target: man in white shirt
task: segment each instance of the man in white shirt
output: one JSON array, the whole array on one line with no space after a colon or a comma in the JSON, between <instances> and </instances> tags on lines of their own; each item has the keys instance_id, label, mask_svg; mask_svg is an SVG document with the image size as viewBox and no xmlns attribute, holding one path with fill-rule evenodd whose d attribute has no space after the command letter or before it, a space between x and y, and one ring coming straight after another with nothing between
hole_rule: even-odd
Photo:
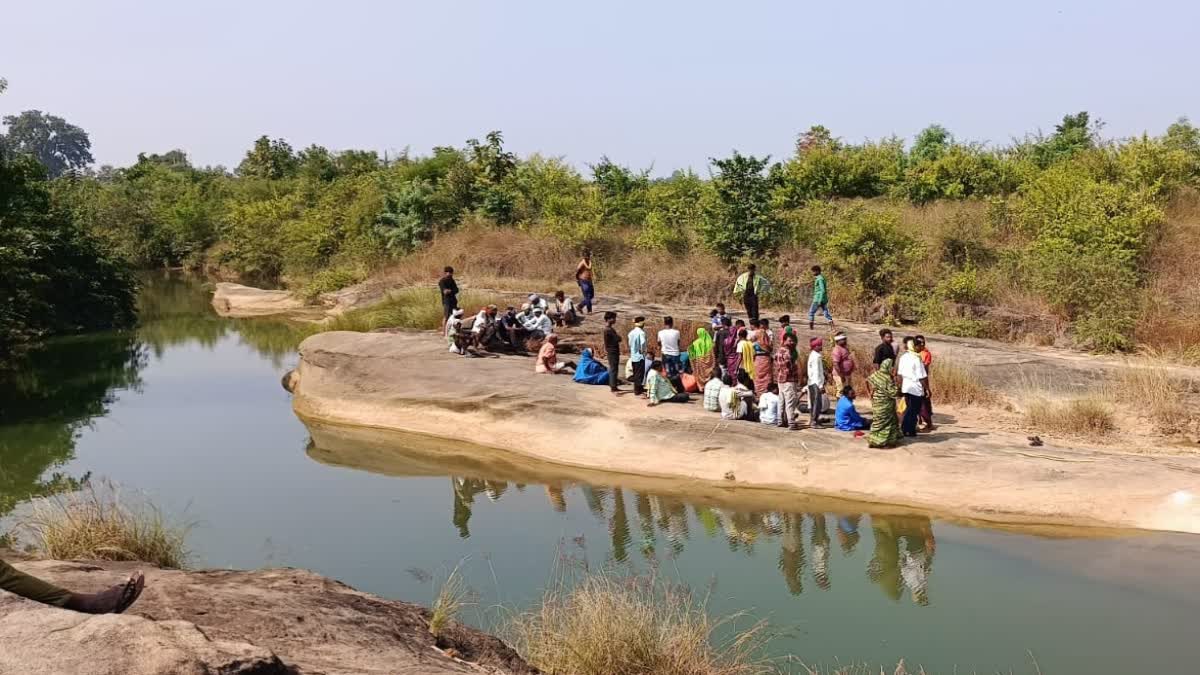
<instances>
[{"instance_id":1,"label":"man in white shirt","mask_svg":"<svg viewBox=\"0 0 1200 675\"><path fill-rule=\"evenodd\" d=\"M774 426L779 425L780 407L780 397L778 393L778 386L774 381L768 384L767 391L762 394L759 398L758 408L759 414L759 422L763 424Z\"/></svg>"},{"instance_id":2,"label":"man in white shirt","mask_svg":"<svg viewBox=\"0 0 1200 675\"><path fill-rule=\"evenodd\" d=\"M483 307L475 317L471 330L474 343L478 346L486 349L496 336L496 319L498 312L498 307L494 304Z\"/></svg>"},{"instance_id":3,"label":"man in white shirt","mask_svg":"<svg viewBox=\"0 0 1200 675\"><path fill-rule=\"evenodd\" d=\"M823 339L814 337L810 342L811 349L807 363L807 371L808 391L810 407L810 426L814 429L821 428L820 421L820 415L824 408L824 390L826 382L825 366L822 355L823 349Z\"/></svg>"},{"instance_id":4,"label":"man in white shirt","mask_svg":"<svg viewBox=\"0 0 1200 675\"><path fill-rule=\"evenodd\" d=\"M525 327L533 338L544 338L553 332L553 324L549 316L545 314L543 309L539 307L534 307L532 318L525 323Z\"/></svg>"},{"instance_id":5,"label":"man in white shirt","mask_svg":"<svg viewBox=\"0 0 1200 675\"><path fill-rule=\"evenodd\" d=\"M630 354L630 361L632 372L632 378L635 396L640 396L644 394L644 382L646 375L646 334L643 328L645 320L641 315L634 318L634 327L627 335Z\"/></svg>"},{"instance_id":6,"label":"man in white shirt","mask_svg":"<svg viewBox=\"0 0 1200 675\"><path fill-rule=\"evenodd\" d=\"M674 328L672 317L668 316L663 318L665 327L659 331L657 335L664 365L668 378L678 377L682 371L682 366L680 358L680 342L681 338L680 331Z\"/></svg>"},{"instance_id":7,"label":"man in white shirt","mask_svg":"<svg viewBox=\"0 0 1200 675\"><path fill-rule=\"evenodd\" d=\"M905 437L916 437L920 412L925 397L929 390L928 376L927 371L916 348L914 337L905 337L903 342L905 352L899 357L896 374L901 378L901 391L905 399L905 410L901 424L901 431Z\"/></svg>"},{"instance_id":8,"label":"man in white shirt","mask_svg":"<svg viewBox=\"0 0 1200 675\"><path fill-rule=\"evenodd\" d=\"M547 311L549 307L548 302L535 293L528 296L528 301L532 309L541 308L543 312Z\"/></svg>"},{"instance_id":9,"label":"man in white shirt","mask_svg":"<svg viewBox=\"0 0 1200 675\"><path fill-rule=\"evenodd\" d=\"M752 420L750 405L754 398L753 391L741 384L733 385L733 378L726 373L719 394L719 404L722 420Z\"/></svg>"},{"instance_id":10,"label":"man in white shirt","mask_svg":"<svg viewBox=\"0 0 1200 675\"><path fill-rule=\"evenodd\" d=\"M554 314L553 318L556 324L561 327L568 325L574 325L577 320L576 310L572 299L566 296L563 290L556 291L555 299Z\"/></svg>"}]
</instances>

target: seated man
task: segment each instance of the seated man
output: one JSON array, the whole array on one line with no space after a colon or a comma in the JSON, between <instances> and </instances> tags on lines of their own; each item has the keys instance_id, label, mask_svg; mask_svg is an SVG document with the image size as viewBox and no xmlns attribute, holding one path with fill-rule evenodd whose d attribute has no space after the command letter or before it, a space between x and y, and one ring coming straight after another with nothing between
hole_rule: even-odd
<instances>
[{"instance_id":1,"label":"seated man","mask_svg":"<svg viewBox=\"0 0 1200 675\"><path fill-rule=\"evenodd\" d=\"M869 429L871 421L861 416L856 410L853 402L856 397L856 393L852 387L848 385L843 388L836 407L835 416L835 429L842 431L856 431Z\"/></svg>"},{"instance_id":2,"label":"seated man","mask_svg":"<svg viewBox=\"0 0 1200 675\"><path fill-rule=\"evenodd\" d=\"M703 405L705 410L711 412L721 412L720 399L720 394L723 384L721 378L717 377L711 377L706 383L703 392Z\"/></svg>"},{"instance_id":3,"label":"seated man","mask_svg":"<svg viewBox=\"0 0 1200 675\"><path fill-rule=\"evenodd\" d=\"M528 303L531 309L536 309L540 308L544 312L548 310L549 306L546 300L535 293L533 293L528 296Z\"/></svg>"},{"instance_id":4,"label":"seated man","mask_svg":"<svg viewBox=\"0 0 1200 675\"><path fill-rule=\"evenodd\" d=\"M529 333L530 338L537 339L541 339L553 333L553 323L549 316L545 315L544 310L539 307L535 307L532 312L532 317L525 322L524 327Z\"/></svg>"},{"instance_id":5,"label":"seated man","mask_svg":"<svg viewBox=\"0 0 1200 675\"><path fill-rule=\"evenodd\" d=\"M499 333L501 339L507 343L509 347L516 351L525 352L525 341L527 333L521 320L513 306L508 306L504 315L500 317L499 324L500 328Z\"/></svg>"},{"instance_id":6,"label":"seated man","mask_svg":"<svg viewBox=\"0 0 1200 675\"><path fill-rule=\"evenodd\" d=\"M754 394L752 389L740 382L736 384L733 376L726 372L722 379L722 385L719 395L719 401L721 416L723 420L745 420L752 421L757 418L754 408Z\"/></svg>"},{"instance_id":7,"label":"seated man","mask_svg":"<svg viewBox=\"0 0 1200 675\"><path fill-rule=\"evenodd\" d=\"M780 406L781 400L778 391L778 385L774 382L769 382L767 389L761 396L758 403L759 419L760 423L774 426L779 424L780 416Z\"/></svg>"},{"instance_id":8,"label":"seated man","mask_svg":"<svg viewBox=\"0 0 1200 675\"><path fill-rule=\"evenodd\" d=\"M464 311L460 308L456 308L451 311L450 317L446 320L445 327L445 336L449 345L448 352L457 354L465 355L466 351L465 336L463 328L463 319Z\"/></svg>"},{"instance_id":9,"label":"seated man","mask_svg":"<svg viewBox=\"0 0 1200 675\"><path fill-rule=\"evenodd\" d=\"M480 310L475 317L471 330L472 339L475 345L486 349L496 337L496 320L498 309L496 305L488 305Z\"/></svg>"},{"instance_id":10,"label":"seated man","mask_svg":"<svg viewBox=\"0 0 1200 675\"><path fill-rule=\"evenodd\" d=\"M648 406L654 406L664 402L687 403L690 399L686 392L678 392L663 372L663 365L662 361L657 360L651 363L646 385L649 399Z\"/></svg>"},{"instance_id":11,"label":"seated man","mask_svg":"<svg viewBox=\"0 0 1200 675\"><path fill-rule=\"evenodd\" d=\"M576 365L572 362L561 362L557 360L557 349L558 335L550 334L546 338L537 355L535 366L535 373L544 374L556 374L573 373Z\"/></svg>"},{"instance_id":12,"label":"seated man","mask_svg":"<svg viewBox=\"0 0 1200 675\"><path fill-rule=\"evenodd\" d=\"M552 316L557 326L574 325L577 321L577 316L574 304L571 298L565 296L564 291L558 290L555 295L555 302L554 311Z\"/></svg>"}]
</instances>

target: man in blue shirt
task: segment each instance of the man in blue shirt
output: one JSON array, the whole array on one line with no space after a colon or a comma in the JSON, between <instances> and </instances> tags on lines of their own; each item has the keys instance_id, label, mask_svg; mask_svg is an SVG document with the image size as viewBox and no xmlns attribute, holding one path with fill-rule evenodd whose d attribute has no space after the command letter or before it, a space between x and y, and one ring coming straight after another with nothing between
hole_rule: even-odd
<instances>
[{"instance_id":1,"label":"man in blue shirt","mask_svg":"<svg viewBox=\"0 0 1200 675\"><path fill-rule=\"evenodd\" d=\"M856 393L852 387L848 385L843 388L835 413L835 428L840 431L854 431L865 430L870 427L870 421L861 416L856 410L853 402L856 397Z\"/></svg>"},{"instance_id":2,"label":"man in blue shirt","mask_svg":"<svg viewBox=\"0 0 1200 675\"><path fill-rule=\"evenodd\" d=\"M633 384L635 395L641 396L644 392L644 385L646 373L645 353L646 349L646 335L644 329L645 317L637 316L634 320L634 328L627 334L630 353L630 360L633 376Z\"/></svg>"}]
</instances>

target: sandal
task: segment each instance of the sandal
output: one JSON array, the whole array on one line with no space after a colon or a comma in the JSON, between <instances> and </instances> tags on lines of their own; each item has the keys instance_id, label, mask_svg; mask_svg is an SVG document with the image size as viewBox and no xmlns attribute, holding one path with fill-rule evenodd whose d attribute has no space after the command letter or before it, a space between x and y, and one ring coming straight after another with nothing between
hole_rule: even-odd
<instances>
[{"instance_id":1,"label":"sandal","mask_svg":"<svg viewBox=\"0 0 1200 675\"><path fill-rule=\"evenodd\" d=\"M144 589L145 581L144 575L139 572L129 578L122 589L120 598L111 613L119 614L123 613L139 599Z\"/></svg>"}]
</instances>

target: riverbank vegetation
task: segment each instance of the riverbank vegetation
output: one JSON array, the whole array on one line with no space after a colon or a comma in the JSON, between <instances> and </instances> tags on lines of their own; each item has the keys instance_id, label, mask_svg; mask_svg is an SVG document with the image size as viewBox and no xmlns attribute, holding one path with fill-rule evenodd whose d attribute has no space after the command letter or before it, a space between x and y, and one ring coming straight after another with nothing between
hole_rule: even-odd
<instances>
[{"instance_id":1,"label":"riverbank vegetation","mask_svg":"<svg viewBox=\"0 0 1200 675\"><path fill-rule=\"evenodd\" d=\"M100 485L86 484L80 488L34 499L21 519L21 530L33 547L46 557L62 560L101 560L146 562L163 568L180 569L187 567L190 556L186 543L190 527L169 522L160 509L148 501L124 497L115 485L105 482Z\"/></svg>"}]
</instances>

